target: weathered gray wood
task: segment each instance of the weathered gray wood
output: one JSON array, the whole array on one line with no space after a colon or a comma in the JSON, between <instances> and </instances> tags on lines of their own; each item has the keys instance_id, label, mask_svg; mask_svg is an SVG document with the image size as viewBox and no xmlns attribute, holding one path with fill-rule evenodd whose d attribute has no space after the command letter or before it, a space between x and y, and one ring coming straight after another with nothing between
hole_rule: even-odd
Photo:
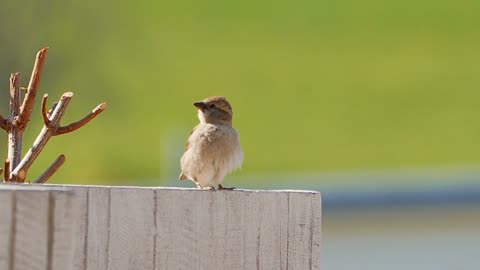
<instances>
[{"instance_id":1,"label":"weathered gray wood","mask_svg":"<svg viewBox=\"0 0 480 270\"><path fill-rule=\"evenodd\" d=\"M312 202L311 201L312 209L312 215L311 234L312 232L311 239L311 269L320 269L321 263L321 245L322 240L321 236L322 226L322 206L320 194L310 195Z\"/></svg>"},{"instance_id":2,"label":"weathered gray wood","mask_svg":"<svg viewBox=\"0 0 480 270\"><path fill-rule=\"evenodd\" d=\"M87 237L87 224L90 220L88 214L88 188L75 187L75 201L77 208L77 215L76 223L72 229L74 230L73 241L74 245L73 249L74 255L72 261L72 270L85 270L86 266L87 258L88 258L86 249L87 245L86 243Z\"/></svg>"},{"instance_id":3,"label":"weathered gray wood","mask_svg":"<svg viewBox=\"0 0 480 270\"><path fill-rule=\"evenodd\" d=\"M47 269L49 234L49 211L51 210L49 204L49 191L25 191L23 192L15 191L16 197L16 227L15 238L14 261L15 269L21 269L42 270Z\"/></svg>"},{"instance_id":4,"label":"weathered gray wood","mask_svg":"<svg viewBox=\"0 0 480 270\"><path fill-rule=\"evenodd\" d=\"M320 194L315 192L283 191L203 191L194 189L84 186L66 186L74 192L60 192L48 191L59 187L54 185L44 185L28 192L27 197L21 192L4 192L4 186L0 186L0 203L5 206L0 212L2 216L11 217L0 220L0 270L11 264L9 252L13 243L14 269L47 269L101 270L146 269L158 270L167 269L234 269L320 269L320 243L321 215Z\"/></svg>"},{"instance_id":5,"label":"weathered gray wood","mask_svg":"<svg viewBox=\"0 0 480 270\"><path fill-rule=\"evenodd\" d=\"M319 252L320 238L320 197L318 193L258 192L248 191L226 192L211 192L187 190L157 190L157 236L156 263L157 269L319 269L318 256L312 252ZM315 217L315 222L309 219Z\"/></svg>"},{"instance_id":6,"label":"weathered gray wood","mask_svg":"<svg viewBox=\"0 0 480 270\"><path fill-rule=\"evenodd\" d=\"M86 230L84 246L86 254L85 262L87 267L82 269L94 270L97 269L108 269L108 258L110 230L110 189L104 188L88 188L87 201L87 210L88 222Z\"/></svg>"},{"instance_id":7,"label":"weathered gray wood","mask_svg":"<svg viewBox=\"0 0 480 270\"><path fill-rule=\"evenodd\" d=\"M73 252L73 244L71 240L73 235L72 230L77 215L73 193L63 188L53 187L41 187L30 185L0 185L0 202L2 206L0 210L0 254L0 269L28 269L69 270L71 265Z\"/></svg>"},{"instance_id":8,"label":"weathered gray wood","mask_svg":"<svg viewBox=\"0 0 480 270\"><path fill-rule=\"evenodd\" d=\"M290 193L288 200L288 231L287 235L288 239L288 258L287 269L312 269L314 264L317 265L318 256L315 254L313 257L312 251L317 250L318 243L313 241L318 239L315 235L315 230L320 228L316 221L318 214L313 211L317 209L312 202L315 196L314 194Z\"/></svg>"},{"instance_id":9,"label":"weathered gray wood","mask_svg":"<svg viewBox=\"0 0 480 270\"><path fill-rule=\"evenodd\" d=\"M50 192L50 199L49 206L53 214L50 221L49 228L51 232L51 239L49 239L51 247L51 254L48 265L53 270L59 270L72 269L72 263L74 252L75 229L74 228L78 223L78 205L79 201L73 199L72 193L68 192Z\"/></svg>"},{"instance_id":10,"label":"weathered gray wood","mask_svg":"<svg viewBox=\"0 0 480 270\"><path fill-rule=\"evenodd\" d=\"M274 194L276 193L268 193L264 194L256 193L251 195L251 199L247 200L249 203L246 208L253 216L255 227L256 225L255 234L256 242L251 243L257 245L256 249L252 249L257 253L247 257L255 259L255 264L250 265L247 269L286 269L288 238L287 240L288 217L288 193ZM244 226L248 226L250 222L246 222Z\"/></svg>"},{"instance_id":11,"label":"weathered gray wood","mask_svg":"<svg viewBox=\"0 0 480 270\"><path fill-rule=\"evenodd\" d=\"M154 236L155 230L154 225L155 221L154 210L154 192L150 189L114 188L110 190L110 218L109 223L108 254L109 257L107 269L115 270L122 269L154 269Z\"/></svg>"},{"instance_id":12,"label":"weathered gray wood","mask_svg":"<svg viewBox=\"0 0 480 270\"><path fill-rule=\"evenodd\" d=\"M0 269L9 269L10 260L10 256L12 229L12 222L14 222L13 215L13 206L14 208L13 200L14 196L12 192L0 192L0 216L1 220L0 225Z\"/></svg>"}]
</instances>

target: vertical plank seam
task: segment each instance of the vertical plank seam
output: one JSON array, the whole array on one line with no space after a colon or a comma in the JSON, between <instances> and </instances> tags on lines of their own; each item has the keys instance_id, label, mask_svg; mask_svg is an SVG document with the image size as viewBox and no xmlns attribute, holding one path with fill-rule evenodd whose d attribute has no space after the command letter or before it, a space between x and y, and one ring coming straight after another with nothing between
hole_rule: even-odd
<instances>
[{"instance_id":1,"label":"vertical plank seam","mask_svg":"<svg viewBox=\"0 0 480 270\"><path fill-rule=\"evenodd\" d=\"M110 269L109 268L110 254L109 255L110 250L110 246L111 226L111 188L109 188L108 191L108 196L107 215L107 228L108 232L107 234L106 253L106 270Z\"/></svg>"},{"instance_id":2,"label":"vertical plank seam","mask_svg":"<svg viewBox=\"0 0 480 270\"><path fill-rule=\"evenodd\" d=\"M282 249L283 245L282 240L283 240L282 235L282 223L280 220L279 229L279 239L280 237L279 244L279 262L280 270L282 270Z\"/></svg>"},{"instance_id":3,"label":"vertical plank seam","mask_svg":"<svg viewBox=\"0 0 480 270\"><path fill-rule=\"evenodd\" d=\"M55 233L55 200L54 196L53 191L49 191L48 194L48 211L47 215L48 220L47 243L47 265L46 269L48 270L52 270L53 266L53 249L55 237L54 235Z\"/></svg>"},{"instance_id":4,"label":"vertical plank seam","mask_svg":"<svg viewBox=\"0 0 480 270\"><path fill-rule=\"evenodd\" d=\"M15 189L12 193L12 198L11 196L12 202L11 215L12 217L10 231L10 236L9 263L9 270L14 270L15 268L15 258L16 240L16 236L17 230L16 226L17 220L17 207L16 192Z\"/></svg>"},{"instance_id":5,"label":"vertical plank seam","mask_svg":"<svg viewBox=\"0 0 480 270\"><path fill-rule=\"evenodd\" d=\"M249 200L247 200L249 194L245 195L247 197L245 200L242 200L242 236L243 242L242 240L243 250L242 249L243 257L243 269L247 269L246 266L246 261L247 263L246 256L247 258L246 251L246 242L247 244L246 237L246 232L247 232L245 223L246 221L246 217L245 212L246 204L245 202ZM249 209L250 210L249 208L247 211L247 213Z\"/></svg>"},{"instance_id":6,"label":"vertical plank seam","mask_svg":"<svg viewBox=\"0 0 480 270\"><path fill-rule=\"evenodd\" d=\"M90 188L86 188L86 208L85 227L85 232L83 250L83 255L84 253L83 262L83 266L85 270L88 268L88 243L89 237L88 239L89 229L89 215L90 207L89 194Z\"/></svg>"},{"instance_id":7,"label":"vertical plank seam","mask_svg":"<svg viewBox=\"0 0 480 270\"><path fill-rule=\"evenodd\" d=\"M154 195L154 224L153 243L153 270L156 270L156 261L157 243L157 232L158 234L157 225L157 190L153 189Z\"/></svg>"},{"instance_id":8,"label":"vertical plank seam","mask_svg":"<svg viewBox=\"0 0 480 270\"><path fill-rule=\"evenodd\" d=\"M257 231L258 229L257 240L257 256L256 260L257 264L257 270L260 270L260 249L261 237L260 226L259 224Z\"/></svg>"},{"instance_id":9,"label":"vertical plank seam","mask_svg":"<svg viewBox=\"0 0 480 270\"><path fill-rule=\"evenodd\" d=\"M290 223L290 193L287 193L287 238L286 255L286 268L284 269L288 270L289 266L289 245L290 239L289 235Z\"/></svg>"},{"instance_id":10,"label":"vertical plank seam","mask_svg":"<svg viewBox=\"0 0 480 270\"><path fill-rule=\"evenodd\" d=\"M260 211L258 212L260 216L259 215L259 220L257 230L257 247L256 262L257 270L261 269L260 268L260 254L261 236L261 230L262 216L263 212L261 208L260 208ZM260 202L260 207L261 207L261 203Z\"/></svg>"},{"instance_id":11,"label":"vertical plank seam","mask_svg":"<svg viewBox=\"0 0 480 270\"><path fill-rule=\"evenodd\" d=\"M314 210L315 210L313 197L314 198L315 197L314 195L310 195L311 198L310 199L311 215L310 220L310 254L309 261L310 269L313 269L313 263L312 265L313 259L313 236L315 232L314 229L314 222L315 214Z\"/></svg>"},{"instance_id":12,"label":"vertical plank seam","mask_svg":"<svg viewBox=\"0 0 480 270\"><path fill-rule=\"evenodd\" d=\"M280 220L279 225L279 239L280 237L279 246L279 262L280 270L282 270L283 262L282 257L283 241L282 228L283 224L282 220ZM281 212L283 212L282 210Z\"/></svg>"}]
</instances>

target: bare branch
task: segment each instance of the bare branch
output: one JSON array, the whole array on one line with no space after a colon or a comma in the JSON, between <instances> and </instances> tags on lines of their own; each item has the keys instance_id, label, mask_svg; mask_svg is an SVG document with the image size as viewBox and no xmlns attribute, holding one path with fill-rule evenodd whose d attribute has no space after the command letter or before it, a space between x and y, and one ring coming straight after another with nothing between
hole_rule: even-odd
<instances>
[{"instance_id":1,"label":"bare branch","mask_svg":"<svg viewBox=\"0 0 480 270\"><path fill-rule=\"evenodd\" d=\"M8 133L8 158L11 163L11 168L14 168L20 163L22 151L22 146L23 130L12 124ZM21 94L20 85L20 73L15 73L10 75L10 110L9 123L13 123L18 117L20 113Z\"/></svg>"},{"instance_id":2,"label":"bare branch","mask_svg":"<svg viewBox=\"0 0 480 270\"><path fill-rule=\"evenodd\" d=\"M7 182L10 180L10 160L8 159L6 159L4 165L4 181Z\"/></svg>"},{"instance_id":3,"label":"bare branch","mask_svg":"<svg viewBox=\"0 0 480 270\"><path fill-rule=\"evenodd\" d=\"M20 163L12 172L12 177L22 182L24 181L27 173L29 169L33 163L37 158L51 137L55 134L55 130L59 125L60 121L64 114L73 95L71 92L67 92L62 95L55 109L50 117L51 127L44 126L34 142L32 147L28 151Z\"/></svg>"},{"instance_id":4,"label":"bare branch","mask_svg":"<svg viewBox=\"0 0 480 270\"><path fill-rule=\"evenodd\" d=\"M59 127L56 131L54 135L54 136L59 135L60 135L72 132L82 127L88 123L101 113L107 108L108 104L109 103L103 102L93 109L90 113L80 120L63 127Z\"/></svg>"},{"instance_id":5,"label":"bare branch","mask_svg":"<svg viewBox=\"0 0 480 270\"><path fill-rule=\"evenodd\" d=\"M48 48L43 48L37 53L35 63L32 72L29 84L27 88L27 92L23 101L22 105L20 109L20 113L19 117L15 120L14 124L21 130L25 129L26 126L30 118L33 108L35 104L36 93L37 93L41 78L42 73L48 50Z\"/></svg>"},{"instance_id":6,"label":"bare branch","mask_svg":"<svg viewBox=\"0 0 480 270\"><path fill-rule=\"evenodd\" d=\"M10 78L10 114L7 119L0 115L0 128L4 130L8 133L8 156L6 161L4 170L0 169L0 175L3 171L5 181L12 182L24 182L27 176L29 170L52 136L60 135L72 132L86 125L101 113L107 108L107 103L102 103L95 108L88 114L78 121L62 127L60 124L62 118L74 93L68 92L64 93L58 102L53 104L49 111L47 103L49 94L45 94L42 99L41 110L44 125L33 144L22 159L21 157L23 133L29 123L34 106L42 75L48 51L48 48L43 48L37 53L30 79L23 102L21 100L20 75L19 73L12 74ZM51 165L35 182L38 183L45 183L62 165L65 161L65 157L62 153Z\"/></svg>"},{"instance_id":7,"label":"bare branch","mask_svg":"<svg viewBox=\"0 0 480 270\"><path fill-rule=\"evenodd\" d=\"M62 118L65 113L68 106L72 97L73 97L73 93L71 92L65 92L61 97L52 113L50 117L51 125L52 127L56 127L60 125L60 122Z\"/></svg>"},{"instance_id":8,"label":"bare branch","mask_svg":"<svg viewBox=\"0 0 480 270\"><path fill-rule=\"evenodd\" d=\"M43 98L42 99L41 107L42 111L42 115L44 122L44 123L47 127L51 127L51 122L50 122L47 110L47 104L48 94L44 94Z\"/></svg>"},{"instance_id":9,"label":"bare branch","mask_svg":"<svg viewBox=\"0 0 480 270\"><path fill-rule=\"evenodd\" d=\"M65 155L61 154L61 155L57 157L57 158L45 172L38 178L33 182L36 183L43 183L47 182L50 177L54 175L59 168L63 165L66 159Z\"/></svg>"},{"instance_id":10,"label":"bare branch","mask_svg":"<svg viewBox=\"0 0 480 270\"><path fill-rule=\"evenodd\" d=\"M13 116L18 116L20 112L20 103L21 105L20 96L20 74L21 73L17 72L11 74L9 82L10 82L10 115Z\"/></svg>"},{"instance_id":11,"label":"bare branch","mask_svg":"<svg viewBox=\"0 0 480 270\"><path fill-rule=\"evenodd\" d=\"M0 169L0 176L2 174L4 170L1 168ZM5 181L4 180L4 182L5 182Z\"/></svg>"}]
</instances>

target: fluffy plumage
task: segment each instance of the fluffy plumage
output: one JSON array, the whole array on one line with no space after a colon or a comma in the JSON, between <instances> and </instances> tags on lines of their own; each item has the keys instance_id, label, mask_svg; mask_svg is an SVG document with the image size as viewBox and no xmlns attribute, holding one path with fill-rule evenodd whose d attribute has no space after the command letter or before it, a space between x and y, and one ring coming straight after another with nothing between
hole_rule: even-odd
<instances>
[{"instance_id":1,"label":"fluffy plumage","mask_svg":"<svg viewBox=\"0 0 480 270\"><path fill-rule=\"evenodd\" d=\"M182 171L179 178L183 180L189 179L196 183L197 187L203 189L210 185L218 185L220 190L223 188L222 183L225 176L232 171L241 167L244 157L242 149L239 140L239 134L232 126L232 121L233 113L231 105L224 97L214 96L205 99L199 102L195 102L194 106L198 108L198 117L200 122L193 130L188 140L184 154L181 159L181 167Z\"/></svg>"}]
</instances>

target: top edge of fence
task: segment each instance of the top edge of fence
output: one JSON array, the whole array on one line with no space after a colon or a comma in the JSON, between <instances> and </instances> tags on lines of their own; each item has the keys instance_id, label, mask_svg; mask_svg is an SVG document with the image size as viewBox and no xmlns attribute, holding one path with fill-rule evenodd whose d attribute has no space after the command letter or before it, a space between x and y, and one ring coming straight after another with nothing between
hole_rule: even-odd
<instances>
[{"instance_id":1,"label":"top edge of fence","mask_svg":"<svg viewBox=\"0 0 480 270\"><path fill-rule=\"evenodd\" d=\"M201 190L194 188L173 187L169 187L155 186L156 187L148 186L118 186L96 185L75 185L53 184L41 184L43 185L35 184L30 185L37 187L58 188L66 188L64 189L73 188L101 188L124 189L130 189L153 190L161 190L180 191L203 192L230 192L253 193L295 193L316 194L320 194L320 191L306 190L283 189L281 190L269 190L261 189L263 190L247 189L239 189L224 191L219 191Z\"/></svg>"},{"instance_id":2,"label":"top edge of fence","mask_svg":"<svg viewBox=\"0 0 480 270\"><path fill-rule=\"evenodd\" d=\"M4 184L0 184L0 192L13 191L25 191L46 192L53 191L64 192L68 192L66 193L72 192L72 188L71 188L66 185L50 185L34 184L12 183L2 183Z\"/></svg>"}]
</instances>

